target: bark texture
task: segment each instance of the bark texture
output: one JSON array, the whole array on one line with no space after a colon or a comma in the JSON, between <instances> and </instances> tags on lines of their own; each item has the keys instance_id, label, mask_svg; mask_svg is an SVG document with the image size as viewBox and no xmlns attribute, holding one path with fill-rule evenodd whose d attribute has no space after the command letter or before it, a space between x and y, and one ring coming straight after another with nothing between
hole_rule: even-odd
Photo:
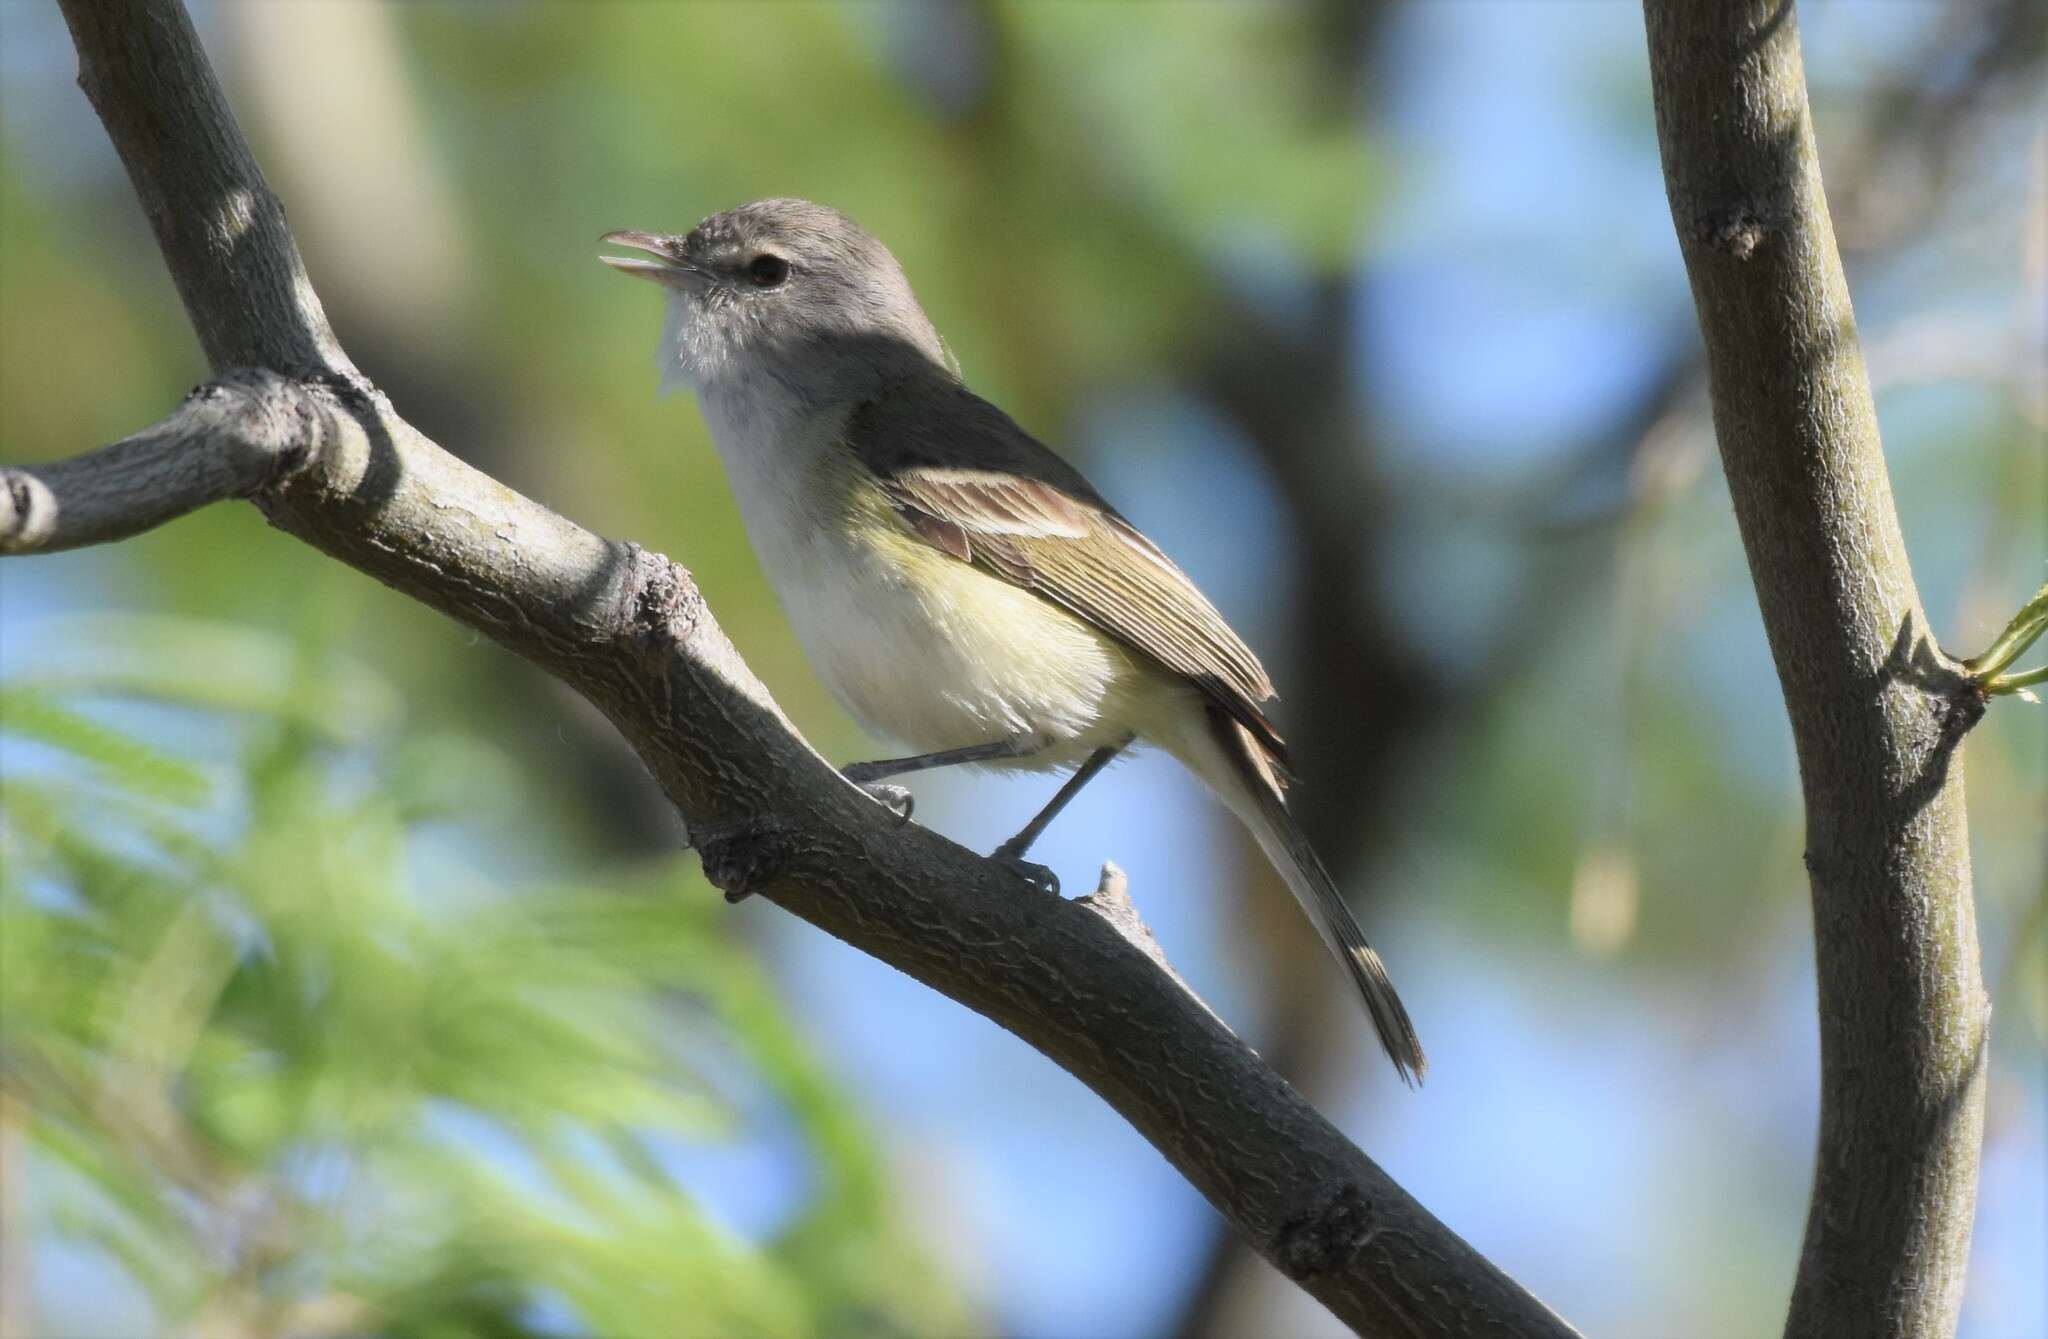
<instances>
[{"instance_id":1,"label":"bark texture","mask_svg":"<svg viewBox=\"0 0 2048 1339\"><path fill-rule=\"evenodd\" d=\"M0 489L0 550L19 552L116 539L224 497L249 496L278 527L496 640L581 691L620 728L685 818L711 881L731 892L756 892L1007 1027L1096 1090L1178 1167L1252 1245L1360 1333L1380 1335L1569 1335L1567 1326L1417 1204L1247 1048L1164 968L1113 876L1096 897L1073 902L1034 893L1009 872L895 816L843 780L798 737L728 642L686 572L667 558L590 534L457 460L410 427L356 371L335 341L274 198L247 149L183 10L174 0L61 0L81 57L81 81L120 152L217 378L154 430L52 468L5 470Z\"/></svg>"},{"instance_id":2,"label":"bark texture","mask_svg":"<svg viewBox=\"0 0 2048 1339\"><path fill-rule=\"evenodd\" d=\"M1789 0L1647 0L1648 42L1666 187L1706 346L1716 435L1795 739L1804 798L1819 991L1823 1097L1813 1197L1787 1328L1789 1335L1936 1336L1954 1332L1965 1278L1982 1131L1988 1010L1979 972L1959 742L1983 711L1983 697L1933 644L1905 556L1844 275L1821 186L1795 17Z\"/></svg>"}]
</instances>

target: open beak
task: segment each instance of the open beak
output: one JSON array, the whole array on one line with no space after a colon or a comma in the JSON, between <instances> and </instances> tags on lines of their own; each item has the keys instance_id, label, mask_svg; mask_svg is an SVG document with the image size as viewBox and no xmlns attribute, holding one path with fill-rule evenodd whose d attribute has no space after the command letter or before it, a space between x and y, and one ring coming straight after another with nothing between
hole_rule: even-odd
<instances>
[{"instance_id":1,"label":"open beak","mask_svg":"<svg viewBox=\"0 0 2048 1339\"><path fill-rule=\"evenodd\" d=\"M603 262L624 273L671 286L680 286L705 274L703 270L681 255L681 238L641 231L617 230L605 234L600 240L607 244L631 248L646 253L653 258L601 256Z\"/></svg>"}]
</instances>

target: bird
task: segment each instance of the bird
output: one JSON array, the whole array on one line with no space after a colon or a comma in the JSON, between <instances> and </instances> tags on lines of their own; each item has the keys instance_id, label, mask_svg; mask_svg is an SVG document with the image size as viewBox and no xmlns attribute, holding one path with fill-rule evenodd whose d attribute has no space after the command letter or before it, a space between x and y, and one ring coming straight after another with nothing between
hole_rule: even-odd
<instances>
[{"instance_id":1,"label":"bird","mask_svg":"<svg viewBox=\"0 0 2048 1339\"><path fill-rule=\"evenodd\" d=\"M1405 1083L1420 1083L1428 1062L1393 982L1287 804L1288 749L1264 708L1276 690L1260 660L1178 566L1068 462L967 386L893 252L842 211L804 200L776 197L714 214L684 234L613 230L601 242L637 253L600 259L667 292L656 358L663 392L694 392L754 549L809 662L840 705L866 730L915 752L843 768L844 776L908 818L908 793L886 779L942 765L1070 774L1047 806L991 855L1041 889L1057 892L1057 879L1023 857L1065 803L1127 749L1152 746L1180 761L1247 827L1352 981L1385 1051Z\"/></svg>"}]
</instances>

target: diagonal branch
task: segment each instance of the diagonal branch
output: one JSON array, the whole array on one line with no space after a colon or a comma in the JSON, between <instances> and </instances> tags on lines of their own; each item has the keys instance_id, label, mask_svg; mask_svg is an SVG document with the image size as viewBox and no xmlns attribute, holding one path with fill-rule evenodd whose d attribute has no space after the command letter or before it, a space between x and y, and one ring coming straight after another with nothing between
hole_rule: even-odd
<instances>
[{"instance_id":1,"label":"diagonal branch","mask_svg":"<svg viewBox=\"0 0 2048 1339\"><path fill-rule=\"evenodd\" d=\"M1822 1083L1819 1147L1810 1214L1787 1327L1790 1335L1949 1335L1956 1326L1968 1253L1983 1115L1987 1003L1981 985L1958 743L1984 709L1981 694L1933 644L1906 559L1847 290L1821 184L1791 0L1647 0L1648 44L1666 187L1706 346L1716 435L1794 735L1801 771L1818 970Z\"/></svg>"},{"instance_id":2,"label":"diagonal branch","mask_svg":"<svg viewBox=\"0 0 2048 1339\"><path fill-rule=\"evenodd\" d=\"M61 0L81 57L81 80L122 156L218 379L149 433L59 465L6 471L0 491L0 551L115 540L218 498L250 496L277 527L479 631L583 693L621 729L690 826L710 880L728 890L753 891L1000 1023L1081 1079L1131 1121L1257 1249L1363 1334L1570 1334L1564 1324L1419 1206L1265 1065L1163 967L1112 876L1097 897L1070 902L1031 893L1006 871L894 816L841 779L792 729L723 635L686 572L664 557L598 538L455 459L410 427L354 369L332 336L283 221L176 0Z\"/></svg>"},{"instance_id":3,"label":"diagonal branch","mask_svg":"<svg viewBox=\"0 0 2048 1339\"><path fill-rule=\"evenodd\" d=\"M604 542L453 459L397 419L375 394L242 371L199 390L160 427L55 466L0 469L0 496L32 500L0 518L0 549L25 552L29 535L53 548L130 534L223 496L252 494L278 524L485 633L584 692L621 728L690 824L714 884L758 892L1018 1033L1112 1102L1267 1256L1364 1333L1465 1334L1511 1325L1517 1332L1569 1334L1563 1325L1411 1200L1250 1051L1170 971L1111 868L1097 894L1076 902L1029 894L1012 876L924 829L898 826L888 812L845 783L796 736L726 641L683 570L659 555Z\"/></svg>"}]
</instances>

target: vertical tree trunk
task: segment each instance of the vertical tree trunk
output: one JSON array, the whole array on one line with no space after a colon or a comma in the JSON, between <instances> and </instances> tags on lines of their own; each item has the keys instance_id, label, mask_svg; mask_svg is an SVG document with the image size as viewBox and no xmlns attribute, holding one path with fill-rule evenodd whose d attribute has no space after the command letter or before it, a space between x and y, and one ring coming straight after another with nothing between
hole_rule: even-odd
<instances>
[{"instance_id":1,"label":"vertical tree trunk","mask_svg":"<svg viewBox=\"0 0 2048 1339\"><path fill-rule=\"evenodd\" d=\"M1805 807L1819 987L1823 1095L1815 1185L1787 1330L1791 1335L1922 1336L1952 1333L1959 1311L1969 1244L1982 1127L1987 1006L1980 980L1958 743L1983 710L1981 697L1931 641L1904 551L1848 294L1820 182L1795 17L1789 0L1647 0L1646 11L1657 124L1669 199L1707 350L1717 439L1797 747Z\"/></svg>"}]
</instances>

